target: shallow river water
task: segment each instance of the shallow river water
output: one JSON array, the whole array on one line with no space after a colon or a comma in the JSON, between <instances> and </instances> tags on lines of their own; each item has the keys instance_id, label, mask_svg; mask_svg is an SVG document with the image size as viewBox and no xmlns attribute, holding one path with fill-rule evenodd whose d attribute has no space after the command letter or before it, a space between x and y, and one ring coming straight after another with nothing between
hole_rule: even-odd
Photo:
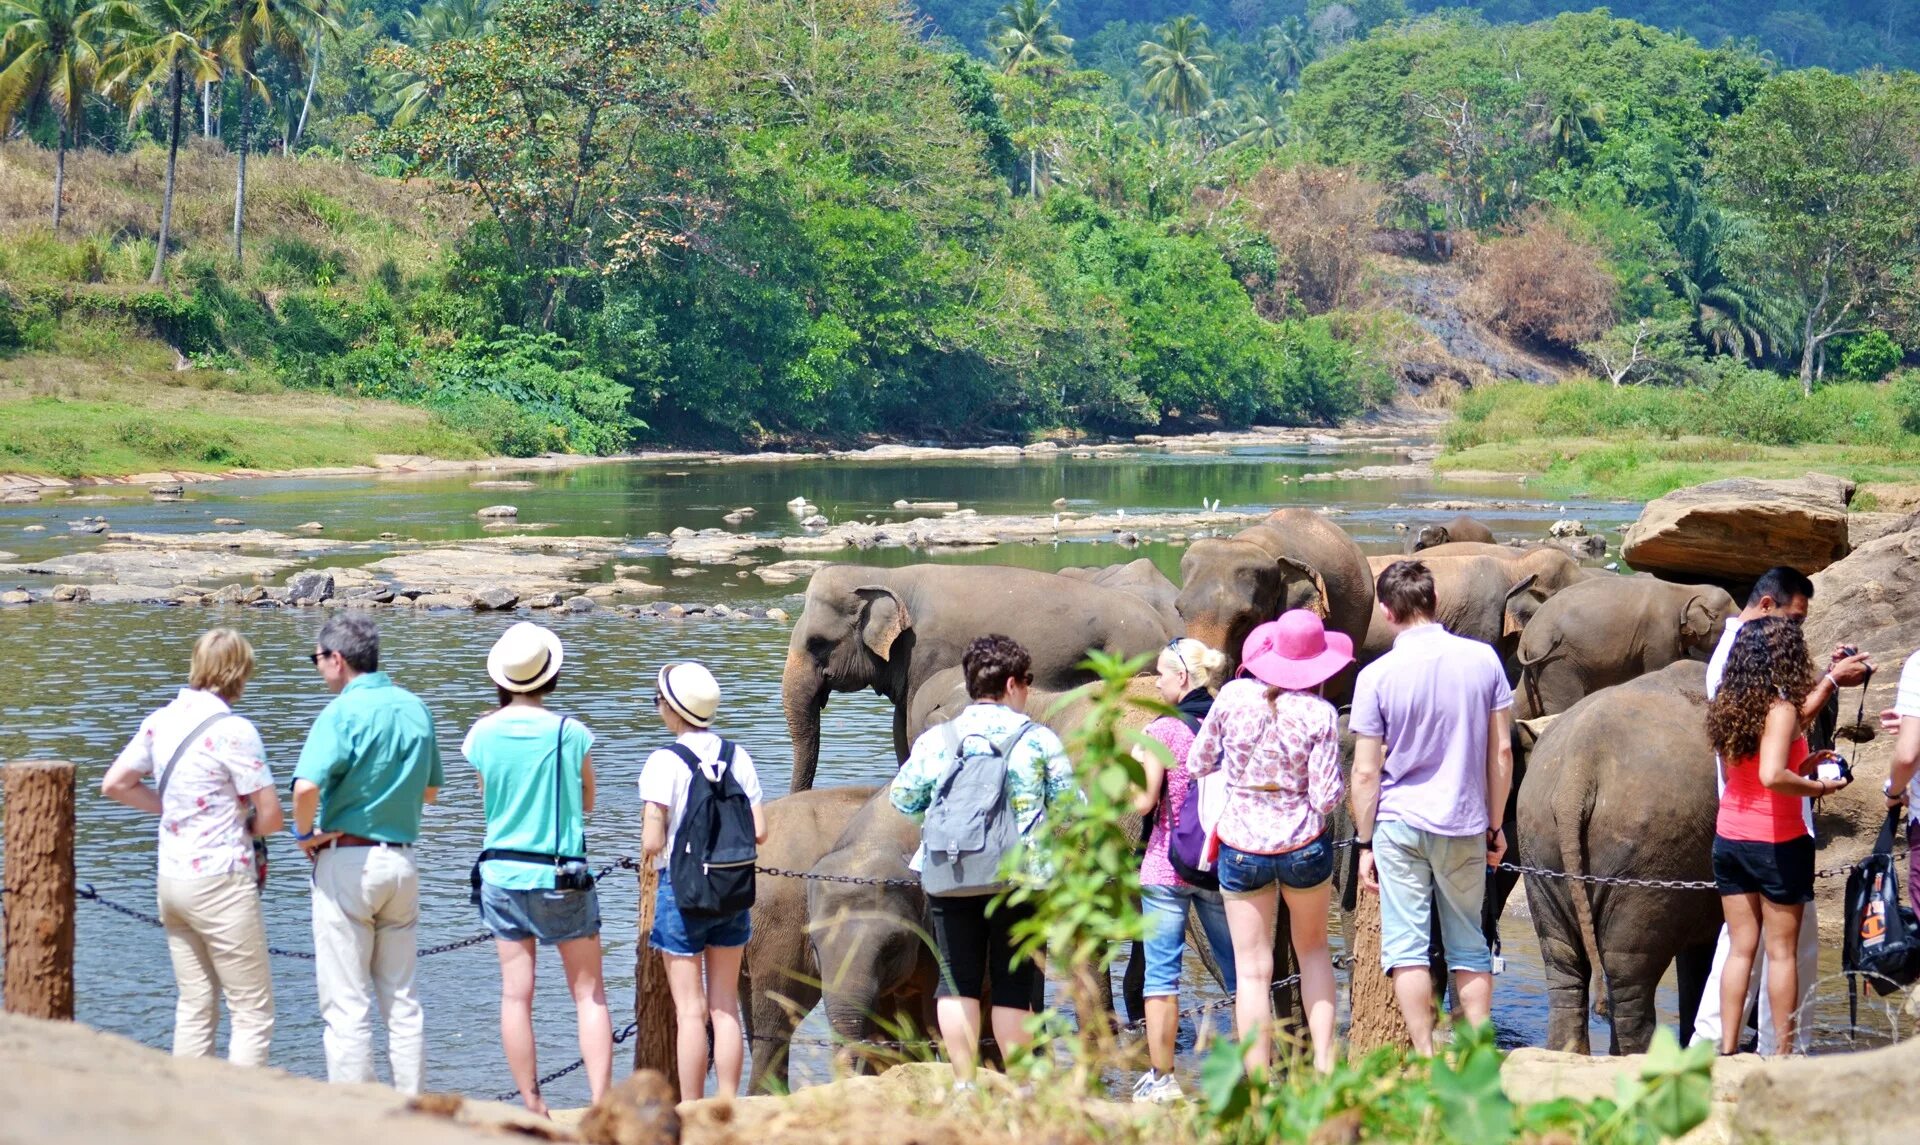
<instances>
[{"instance_id":1,"label":"shallow river water","mask_svg":"<svg viewBox=\"0 0 1920 1145\"><path fill-rule=\"evenodd\" d=\"M1370 552L1399 552L1394 523L1453 515L1418 508L1440 499L1526 500L1523 488L1409 481L1293 482L1290 478L1393 460L1368 448L1292 445L1233 449L1223 453L999 462L742 464L632 463L534 475L535 489L470 489L479 473L420 478L233 481L192 487L187 501L156 505L141 490L96 502L51 497L35 506L0 508L0 547L36 559L99 543L67 532L65 521L98 513L120 531L202 531L218 516L282 531L314 519L345 546L391 532L424 540L481 536L474 510L501 501L519 506L521 522L553 524L552 536L599 534L636 540L621 563L647 563L672 600L796 605L798 599L724 566L677 579L646 533L718 525L721 513L748 504L759 511L747 530L797 532L784 503L803 494L836 520L889 511L896 498L952 500L985 513L1044 513L1061 496L1080 509L1195 511L1215 497L1230 511L1295 504L1330 508ZM319 611L38 605L0 610L0 759L65 758L80 764L78 877L108 899L152 910L153 821L98 796L98 780L141 717L181 687L193 636L215 622L239 625L256 647L260 668L239 709L258 724L282 789L307 727L328 699L305 656L323 616ZM644 753L662 739L648 703L655 669L668 658L701 658L724 684L723 722L759 759L770 797L785 791L791 755L779 706L779 678L789 629L775 623L639 621L606 612L545 618L567 641L568 667L554 703L593 726L602 797L588 832L595 865L637 852L641 808L634 787ZM484 653L512 616L382 611L383 664L436 714L449 776L439 806L428 809L422 844L422 946L464 938L479 929L466 900L466 869L482 838L481 801L457 749L464 729L493 705ZM81 1020L159 1047L169 1044L174 993L162 932L93 904L79 906L78 999ZM429 1087L487 1096L512 1088L496 1038L497 967L489 944L423 960ZM820 783L881 783L893 772L887 702L870 694L835 696L826 712ZM1529 922L1511 915L1504 927L1509 971L1498 981L1496 1017L1505 1044L1540 1044L1546 1031L1543 982ZM325 1075L311 963L277 957L274 1064L300 1074ZM934 559L1055 567L1126 561L1144 553L1177 578L1178 547L1085 542L1006 546ZM610 999L618 1028L631 1018L637 893L630 875L602 883ZM270 941L286 949L311 950L308 902L297 849L277 838L265 901ZM1540 535L1554 518L1575 516L1600 533L1635 515L1632 505L1542 503L1477 513L1502 535ZM543 1072L575 1060L571 1006L546 955L536 1014ZM794 1052L794 1084L819 1081L829 1073L829 1051L802 1047ZM550 1088L555 1106L585 1103L585 1083L577 1073ZM883 550L856 558L886 564L929 558L903 550ZM802 1036L826 1034L817 1011Z\"/></svg>"}]
</instances>

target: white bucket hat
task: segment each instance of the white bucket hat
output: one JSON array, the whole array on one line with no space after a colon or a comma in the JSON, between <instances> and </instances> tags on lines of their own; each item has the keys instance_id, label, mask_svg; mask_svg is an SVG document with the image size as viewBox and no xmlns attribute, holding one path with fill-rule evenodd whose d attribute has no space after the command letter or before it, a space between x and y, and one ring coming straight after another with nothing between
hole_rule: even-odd
<instances>
[{"instance_id":1,"label":"white bucket hat","mask_svg":"<svg viewBox=\"0 0 1920 1145\"><path fill-rule=\"evenodd\" d=\"M496 641L488 655L487 665L489 675L498 686L510 692L523 693L535 690L553 679L560 670L563 659L563 644L554 632L534 623L522 621L514 624Z\"/></svg>"},{"instance_id":2,"label":"white bucket hat","mask_svg":"<svg viewBox=\"0 0 1920 1145\"><path fill-rule=\"evenodd\" d=\"M696 727L705 728L711 725L720 699L720 687L708 669L696 661L669 663L661 669L657 677L656 686L659 697L680 717Z\"/></svg>"}]
</instances>

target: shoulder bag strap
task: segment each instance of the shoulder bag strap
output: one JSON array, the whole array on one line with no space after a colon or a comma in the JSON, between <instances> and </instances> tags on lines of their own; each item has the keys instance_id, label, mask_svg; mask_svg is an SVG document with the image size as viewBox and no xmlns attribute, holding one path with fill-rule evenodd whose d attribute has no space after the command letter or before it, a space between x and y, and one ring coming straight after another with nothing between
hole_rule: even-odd
<instances>
[{"instance_id":1,"label":"shoulder bag strap","mask_svg":"<svg viewBox=\"0 0 1920 1145\"><path fill-rule=\"evenodd\" d=\"M564 784L565 763L564 758L564 733L568 718L563 713L559 719L559 723L556 735L556 755L554 801L554 826L552 845L557 856L566 849L561 847L563 819L561 807ZM585 850L584 828L582 850Z\"/></svg>"},{"instance_id":2,"label":"shoulder bag strap","mask_svg":"<svg viewBox=\"0 0 1920 1145\"><path fill-rule=\"evenodd\" d=\"M157 786L159 799L163 802L172 775L176 766L199 736L216 723L230 715L230 711L216 713L201 722L180 742L160 775Z\"/></svg>"},{"instance_id":3,"label":"shoulder bag strap","mask_svg":"<svg viewBox=\"0 0 1920 1145\"><path fill-rule=\"evenodd\" d=\"M1889 810L1875 844L1873 853L1879 855L1891 855L1904 809L1900 807L1895 807Z\"/></svg>"}]
</instances>

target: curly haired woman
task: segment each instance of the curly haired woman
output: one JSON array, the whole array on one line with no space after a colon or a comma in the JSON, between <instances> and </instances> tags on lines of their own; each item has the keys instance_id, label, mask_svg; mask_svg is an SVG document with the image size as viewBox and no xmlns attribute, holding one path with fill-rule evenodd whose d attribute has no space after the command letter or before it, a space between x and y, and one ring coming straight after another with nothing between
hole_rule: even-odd
<instances>
[{"instance_id":1,"label":"curly haired woman","mask_svg":"<svg viewBox=\"0 0 1920 1145\"><path fill-rule=\"evenodd\" d=\"M1801 706L1815 679L1801 626L1781 616L1748 621L1738 632L1720 688L1708 708L1708 734L1726 767L1726 786L1719 805L1712 867L1722 899L1731 946L1721 982L1722 1014L1742 1013L1759 944L1765 936L1768 990L1778 1046L1793 1046L1798 992L1795 952L1805 904L1813 899L1814 843L1802 814L1801 799L1827 796L1845 788L1848 779L1822 780L1804 776L1809 751L1802 727ZM1736 1053L1743 1023L1724 1022L1721 1052Z\"/></svg>"}]
</instances>

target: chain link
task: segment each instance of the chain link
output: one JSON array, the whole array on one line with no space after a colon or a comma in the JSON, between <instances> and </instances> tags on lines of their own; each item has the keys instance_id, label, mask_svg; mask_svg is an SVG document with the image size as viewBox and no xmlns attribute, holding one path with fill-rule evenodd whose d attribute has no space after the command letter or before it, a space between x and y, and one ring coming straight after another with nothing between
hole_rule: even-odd
<instances>
[{"instance_id":1,"label":"chain link","mask_svg":"<svg viewBox=\"0 0 1920 1145\"><path fill-rule=\"evenodd\" d=\"M893 879L825 874L761 866L755 866L756 873L777 877L843 884L880 887L918 889L921 885L920 879Z\"/></svg>"},{"instance_id":2,"label":"chain link","mask_svg":"<svg viewBox=\"0 0 1920 1145\"><path fill-rule=\"evenodd\" d=\"M583 1068L585 1064L584 1058L569 1065L538 1078L535 1084L535 1092L543 1092L546 1086ZM612 1040L615 1045L623 1044L636 1034L638 1022L630 1022L625 1028L615 1033ZM513 1101L521 1095L516 1088L496 1095L493 1100L504 1103Z\"/></svg>"}]
</instances>

